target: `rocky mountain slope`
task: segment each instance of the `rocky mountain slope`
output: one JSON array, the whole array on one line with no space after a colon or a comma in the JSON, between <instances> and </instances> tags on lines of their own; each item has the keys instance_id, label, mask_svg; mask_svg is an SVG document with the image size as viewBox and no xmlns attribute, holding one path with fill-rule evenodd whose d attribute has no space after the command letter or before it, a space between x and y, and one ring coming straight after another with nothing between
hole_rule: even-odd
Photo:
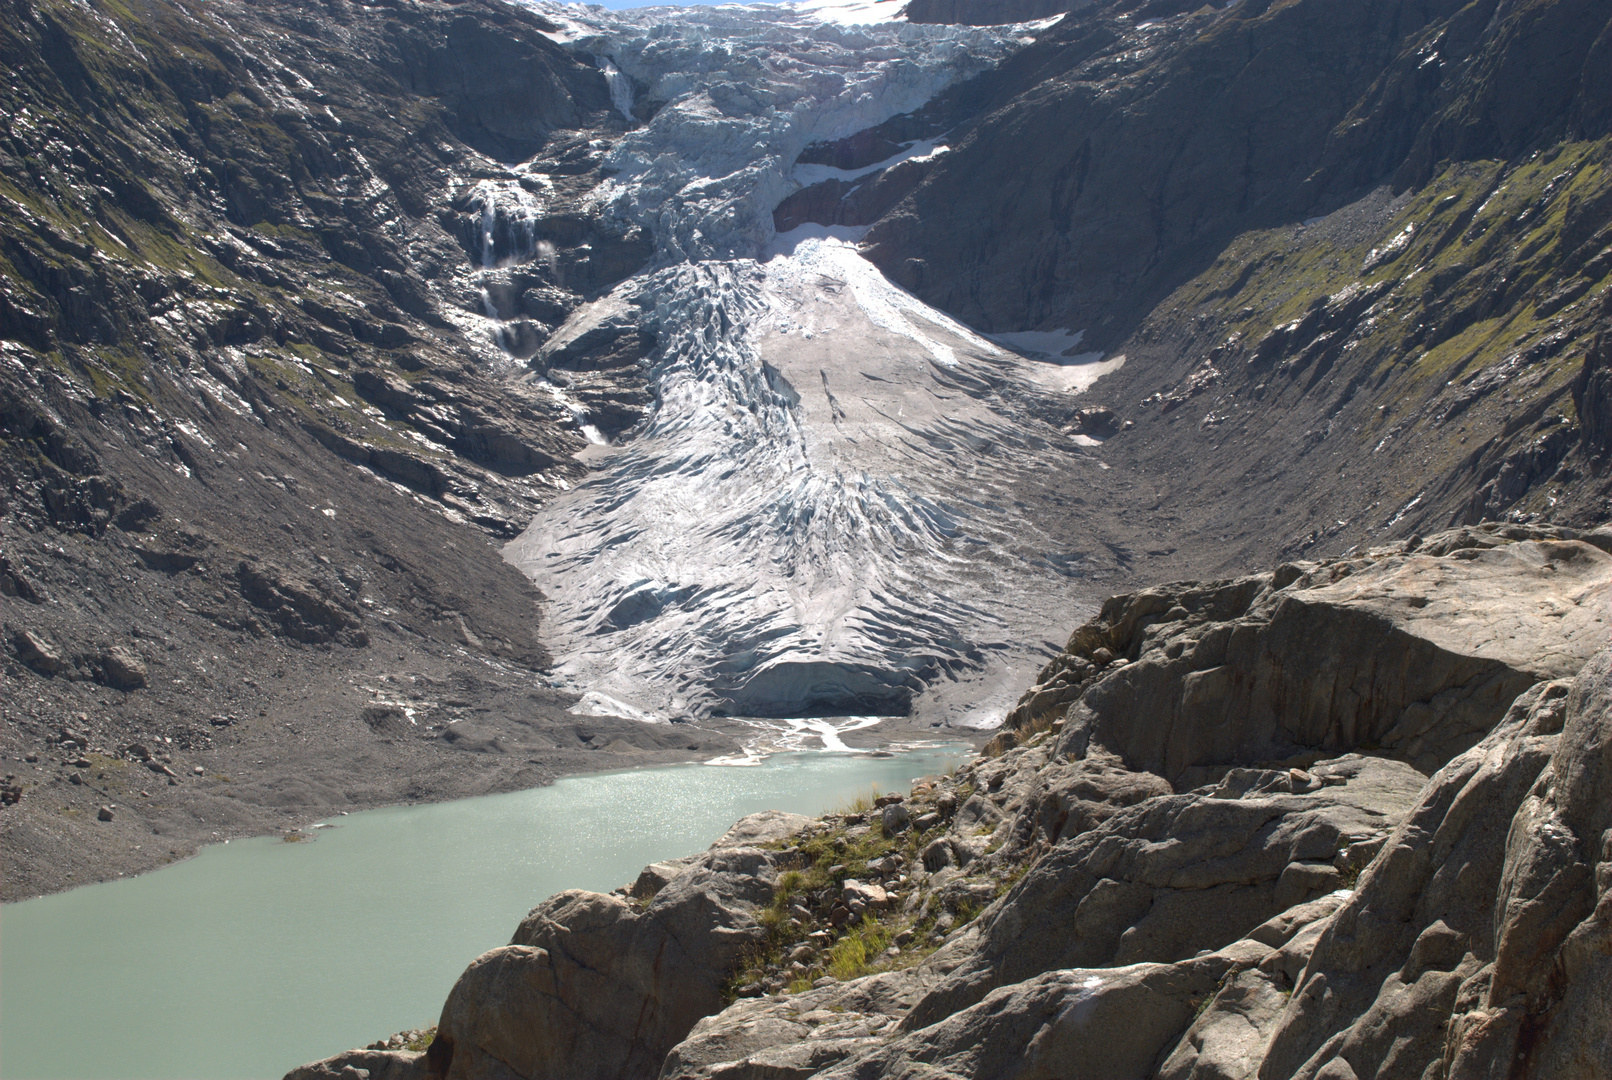
<instances>
[{"instance_id":1,"label":"rocky mountain slope","mask_svg":"<svg viewBox=\"0 0 1612 1080\"><path fill-rule=\"evenodd\" d=\"M624 128L599 67L545 37L552 24L505 5L102 4L12 2L0 22L6 127L0 141L0 390L5 646L5 899L170 862L215 837L292 827L334 809L531 785L572 770L732 749L727 736L568 714L572 696L545 688L537 593L494 546L523 528L533 509L586 472L571 456L588 444L579 416L612 433L641 416L650 396L631 366L549 376L520 364L522 340L543 338L572 308L649 258L646 241L575 208L595 180L599 151L582 132ZM497 76L464 79L471 55ZM529 163L513 180L500 160Z\"/></svg>"},{"instance_id":2,"label":"rocky mountain slope","mask_svg":"<svg viewBox=\"0 0 1612 1080\"><path fill-rule=\"evenodd\" d=\"M1608 1057L1608 835L1612 224L1609 12L1591 0L1245 0L1222 8L1157 0L1072 5L929 3L631 14L488 1L0 0L6 127L0 138L0 470L4 475L4 898L160 865L215 837L291 827L331 810L537 784L563 771L765 749L731 711L789 746L889 713L874 739L954 718L1005 725L971 766L815 822L769 814L613 893L550 897L454 986L426 1049L352 1051L294 1077L788 1076L1595 1077ZM1071 6L1057 23L982 27ZM1046 640L1095 610L1063 648Z\"/></svg>"},{"instance_id":3,"label":"rocky mountain slope","mask_svg":"<svg viewBox=\"0 0 1612 1080\"><path fill-rule=\"evenodd\" d=\"M896 282L981 331L1074 335L1061 352L1126 358L1089 396L1133 426L1104 445L1103 460L1148 484L1169 533L1212 538L1229 564L1348 546L1511 514L1590 523L1607 516L1606 403L1599 395L1608 329L1612 34L1604 6L1591 3L1338 4L1305 0L1227 6L1121 2L1080 7L1003 65L912 115L811 154L848 166L874 162L890 139L933 138L950 152L797 193L780 210L780 227L803 220L868 227L862 250Z\"/></svg>"},{"instance_id":4,"label":"rocky mountain slope","mask_svg":"<svg viewBox=\"0 0 1612 1080\"><path fill-rule=\"evenodd\" d=\"M451 991L428 1050L357 1050L289 1073L310 1080L366 1069L372 1078L475 1077L1230 1077L1600 1077L1608 1060L1612 831L1605 794L1612 777L1612 531L1488 525L1233 580L1169 585L1114 598L1078 630L1015 712L1011 736L958 772L814 822L781 814L745 819L706 853L652 867L614 895L564 892L535 907L507 945L478 957Z\"/></svg>"}]
</instances>

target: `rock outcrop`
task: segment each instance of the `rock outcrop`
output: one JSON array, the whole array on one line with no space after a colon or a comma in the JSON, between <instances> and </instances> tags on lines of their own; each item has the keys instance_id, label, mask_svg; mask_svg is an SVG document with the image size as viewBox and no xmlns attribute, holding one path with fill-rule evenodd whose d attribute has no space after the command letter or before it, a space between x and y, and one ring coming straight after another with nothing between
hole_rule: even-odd
<instances>
[{"instance_id":1,"label":"rock outcrop","mask_svg":"<svg viewBox=\"0 0 1612 1080\"><path fill-rule=\"evenodd\" d=\"M468 968L450 994L427 1056L431 1066L452 1077L490 1078L508 1075L580 1079L653 1074L668 1051L700 1017L721 1008L724 984L741 956L765 937L754 915L772 898L776 856L753 842L798 829L806 819L771 813L747 820L705 854L690 861L640 909L630 898L573 891L559 893L527 915L507 947L484 954Z\"/></svg>"},{"instance_id":2,"label":"rock outcrop","mask_svg":"<svg viewBox=\"0 0 1612 1080\"><path fill-rule=\"evenodd\" d=\"M778 855L764 847L802 828L808 818L765 811L741 821L705 853L667 865L667 878L610 896L574 890L559 893L534 909L519 926L509 945L483 954L464 972L448 996L433 1042L422 1055L388 1051L387 1067L469 1080L495 1080L512 1076L578 1079L652 1075L666 1054L701 1017L722 1008L724 985L741 957L766 937L755 915L772 899ZM364 1065L368 1051L339 1056L291 1075L313 1080Z\"/></svg>"},{"instance_id":3,"label":"rock outcrop","mask_svg":"<svg viewBox=\"0 0 1612 1080\"><path fill-rule=\"evenodd\" d=\"M1102 824L1056 844L998 904L980 917L980 939L969 958L921 1001L903 1022L908 1029L926 1026L978 1001L993 989L1051 970L1178 962L1238 940L1269 919L1342 886L1351 864L1383 844L1386 826L1407 811L1427 778L1406 765L1381 759L1352 757L1317 765L1307 773L1318 780L1315 792L1299 794L1257 789L1238 794L1235 789L1157 796L1115 813Z\"/></svg>"},{"instance_id":4,"label":"rock outcrop","mask_svg":"<svg viewBox=\"0 0 1612 1080\"><path fill-rule=\"evenodd\" d=\"M1094 740L1121 755L1128 765L1194 787L1207 768L1258 758L1367 746L1407 760L1428 774L1484 736L1521 691L1539 680L1570 676L1608 639L1612 565L1605 536L1580 541L1572 530L1514 527L1457 531L1323 564L1287 564L1270 574L1207 586L1164 586L1109 600L1094 622L1079 629L1008 719L1014 727L1043 720L1078 694L1060 748L1077 756Z\"/></svg>"},{"instance_id":5,"label":"rock outcrop","mask_svg":"<svg viewBox=\"0 0 1612 1080\"><path fill-rule=\"evenodd\" d=\"M1421 1076L1431 1059L1450 1080L1501 1075L1529 1077L1588 1077L1603 1074L1608 1059L1608 966L1611 962L1607 787L1612 781L1611 653L1602 652L1571 682L1544 683L1519 698L1500 727L1434 777L1418 806L1398 828L1328 926L1273 1028L1259 1077ZM1492 823L1510 821L1504 837Z\"/></svg>"},{"instance_id":6,"label":"rock outcrop","mask_svg":"<svg viewBox=\"0 0 1612 1080\"><path fill-rule=\"evenodd\" d=\"M611 896L565 892L533 910L510 945L479 957L451 993L430 1052L390 1057L412 1077L662 1076L663 1080L909 1077L1308 1080L1603 1076L1612 1031L1612 657L1607 626L1612 566L1602 535L1512 526L1457 530L1362 556L1228 582L1166 586L1110 601L1049 667L989 756L872 806L817 821L751 819L703 855L647 868L638 883ZM347 1054L293 1074L299 1080L334 1077L361 1057ZM1047 684L1068 674L1074 694L1049 705ZM1218 697L1196 691L1208 671L1226 688Z\"/></svg>"}]
</instances>

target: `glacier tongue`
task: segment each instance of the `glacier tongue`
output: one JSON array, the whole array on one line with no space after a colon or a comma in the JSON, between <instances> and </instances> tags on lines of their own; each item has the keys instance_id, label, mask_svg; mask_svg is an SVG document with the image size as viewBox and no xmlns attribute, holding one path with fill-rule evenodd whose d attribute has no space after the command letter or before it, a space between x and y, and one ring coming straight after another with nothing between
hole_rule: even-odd
<instances>
[{"instance_id":1,"label":"glacier tongue","mask_svg":"<svg viewBox=\"0 0 1612 1080\"><path fill-rule=\"evenodd\" d=\"M594 193L603 211L648 225L657 239L658 265L575 314L556 340L629 310L658 340L650 373L659 403L640 431L584 483L549 505L505 552L549 596L545 630L564 678L599 708L655 719L687 712L785 718L905 714L927 686L1033 660L1023 644L1065 617L1069 603L1044 596L1046 539L1015 501L1015 482L1033 469L1093 466L1070 441L1016 408L1024 362L891 285L846 242L827 235L774 236L770 209L795 186L787 172L807 142L849 134L916 107L950 82L984 69L1018 45L1013 29L838 24L786 7L651 9L618 13L565 6L566 37L614 64L664 107L608 153L616 174ZM791 725L791 738L817 729Z\"/></svg>"}]
</instances>

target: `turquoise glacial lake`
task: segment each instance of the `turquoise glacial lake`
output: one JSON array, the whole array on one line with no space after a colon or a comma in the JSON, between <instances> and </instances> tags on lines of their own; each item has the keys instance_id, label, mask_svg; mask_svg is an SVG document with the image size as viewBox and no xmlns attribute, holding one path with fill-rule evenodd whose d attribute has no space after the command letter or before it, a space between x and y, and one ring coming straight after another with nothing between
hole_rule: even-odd
<instances>
[{"instance_id":1,"label":"turquoise glacial lake","mask_svg":"<svg viewBox=\"0 0 1612 1080\"><path fill-rule=\"evenodd\" d=\"M648 863L700 851L746 814L769 808L817 815L871 788L905 791L915 777L947 771L966 757L966 747L952 747L883 757L837 753L785 753L748 767L693 764L572 777L543 788L447 803L373 810L335 818L307 844L260 837L207 848L191 860L134 878L93 885L0 908L0 1075L11 1080L274 1080L296 1065L434 1021L455 978L476 954L506 943L524 913L548 896L567 887L606 891L628 882Z\"/></svg>"}]
</instances>

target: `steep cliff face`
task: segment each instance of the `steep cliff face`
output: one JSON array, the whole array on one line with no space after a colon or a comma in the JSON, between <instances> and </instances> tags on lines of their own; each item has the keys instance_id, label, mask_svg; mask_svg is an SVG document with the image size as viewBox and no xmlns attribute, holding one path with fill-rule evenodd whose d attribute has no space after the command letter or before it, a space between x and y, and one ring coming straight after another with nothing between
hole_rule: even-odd
<instances>
[{"instance_id":1,"label":"steep cliff face","mask_svg":"<svg viewBox=\"0 0 1612 1080\"><path fill-rule=\"evenodd\" d=\"M869 255L905 286L988 332L1055 325L1084 329L1096 347L1117 346L1141 316L1220 253L1233 237L1254 228L1300 221L1329 212L1383 183L1421 186L1448 162L1511 158L1561 142L1607 135L1603 87L1605 12L1592 4L1539 3L1517 6L1385 3L1346 5L1313 0L1168 15L1113 4L1070 14L1016 59L990 104L901 206L879 221L865 240Z\"/></svg>"}]
</instances>

